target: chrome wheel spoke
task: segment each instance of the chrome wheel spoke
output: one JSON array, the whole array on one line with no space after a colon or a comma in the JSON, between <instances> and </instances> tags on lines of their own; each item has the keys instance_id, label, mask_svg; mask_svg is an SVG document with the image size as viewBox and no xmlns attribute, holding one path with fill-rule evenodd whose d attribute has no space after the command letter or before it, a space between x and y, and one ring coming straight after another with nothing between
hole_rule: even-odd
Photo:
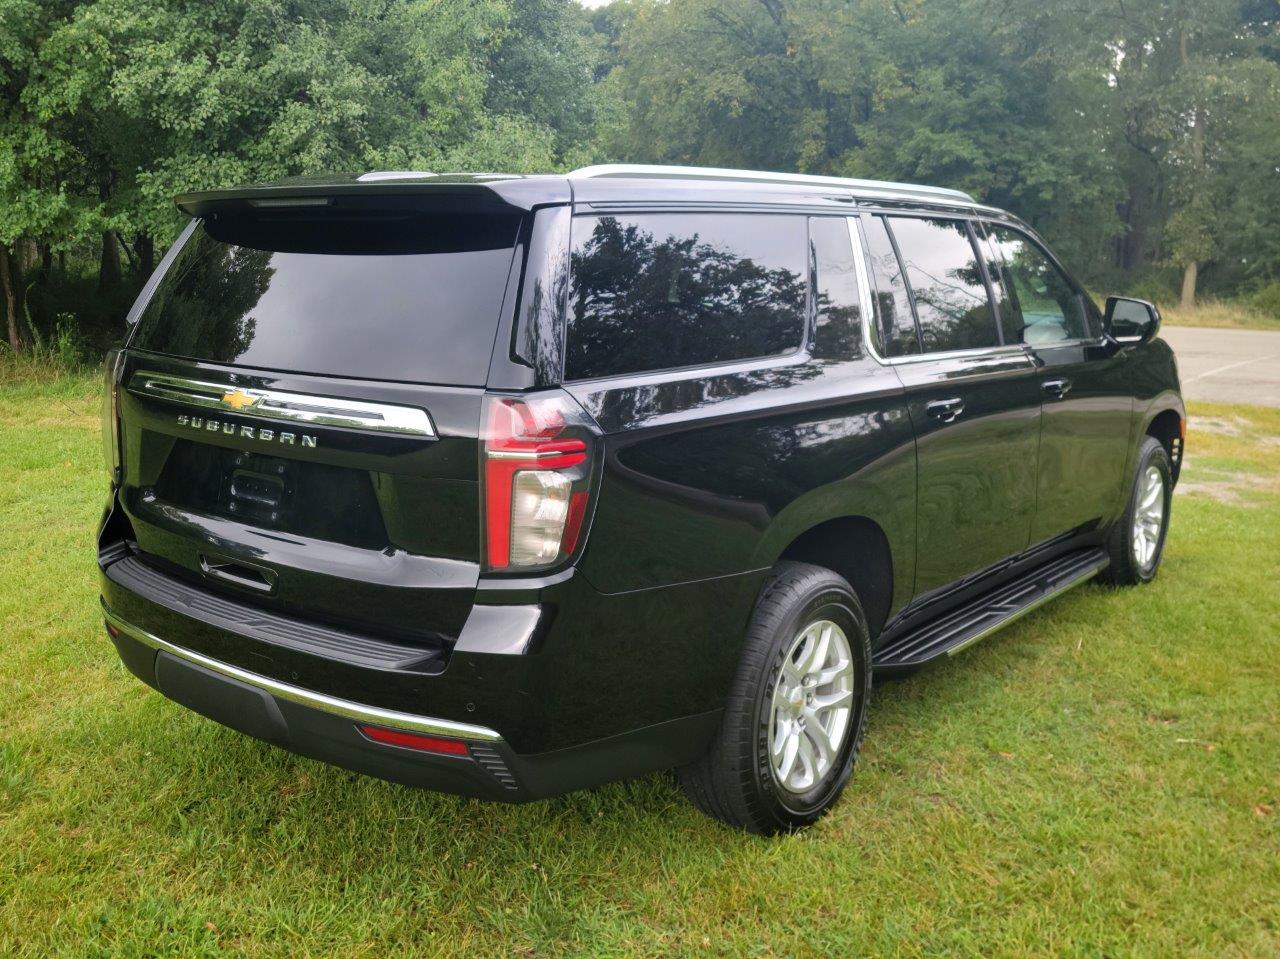
<instances>
[{"instance_id":1,"label":"chrome wheel spoke","mask_svg":"<svg viewBox=\"0 0 1280 959\"><path fill-rule=\"evenodd\" d=\"M801 737L798 730L793 730L782 743L781 754L775 766L776 773L781 781L786 782L792 774L799 751Z\"/></svg>"},{"instance_id":2,"label":"chrome wheel spoke","mask_svg":"<svg viewBox=\"0 0 1280 959\"><path fill-rule=\"evenodd\" d=\"M801 790L811 787L821 776L819 758L816 754L815 746L811 738L801 734L798 738L798 753L802 769L803 776L796 782L796 786Z\"/></svg>"},{"instance_id":3,"label":"chrome wheel spoke","mask_svg":"<svg viewBox=\"0 0 1280 959\"><path fill-rule=\"evenodd\" d=\"M814 695L812 709L815 714L835 707L849 705L852 701L852 690L840 690L835 692L821 695Z\"/></svg>"},{"instance_id":4,"label":"chrome wheel spoke","mask_svg":"<svg viewBox=\"0 0 1280 959\"><path fill-rule=\"evenodd\" d=\"M844 673L850 668L850 662L848 659L842 659L832 665L816 671L815 675L816 679L814 685L818 687L828 685L834 682Z\"/></svg>"}]
</instances>

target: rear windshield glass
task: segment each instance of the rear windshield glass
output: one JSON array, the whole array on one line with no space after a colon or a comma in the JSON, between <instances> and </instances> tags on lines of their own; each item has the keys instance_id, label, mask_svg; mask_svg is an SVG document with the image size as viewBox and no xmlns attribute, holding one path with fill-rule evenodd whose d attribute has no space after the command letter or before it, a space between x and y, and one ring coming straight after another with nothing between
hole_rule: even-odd
<instances>
[{"instance_id":1,"label":"rear windshield glass","mask_svg":"<svg viewBox=\"0 0 1280 959\"><path fill-rule=\"evenodd\" d=\"M362 378L477 386L485 382L519 223L517 216L408 213L350 219L282 216L273 220L225 218L201 223L179 253L143 313L132 347L174 356L268 369Z\"/></svg>"}]
</instances>

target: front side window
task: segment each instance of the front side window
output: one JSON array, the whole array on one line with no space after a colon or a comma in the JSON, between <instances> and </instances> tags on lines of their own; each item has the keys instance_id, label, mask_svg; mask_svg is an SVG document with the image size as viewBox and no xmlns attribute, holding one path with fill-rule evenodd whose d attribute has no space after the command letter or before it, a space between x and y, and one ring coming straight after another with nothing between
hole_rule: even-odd
<instances>
[{"instance_id":1,"label":"front side window","mask_svg":"<svg viewBox=\"0 0 1280 959\"><path fill-rule=\"evenodd\" d=\"M927 353L974 349L999 345L999 336L977 252L970 236L968 224L963 220L889 217L889 222L906 274L915 307L923 351Z\"/></svg>"},{"instance_id":2,"label":"front side window","mask_svg":"<svg viewBox=\"0 0 1280 959\"><path fill-rule=\"evenodd\" d=\"M1088 325L1084 296L1028 237L1007 227L988 225L988 231L1003 263L1004 283L1009 304L1002 314L1006 341L1034 345L1087 338Z\"/></svg>"},{"instance_id":3,"label":"front side window","mask_svg":"<svg viewBox=\"0 0 1280 959\"><path fill-rule=\"evenodd\" d=\"M571 282L566 349L566 378L573 380L783 355L799 350L804 341L807 288L807 223L803 216L740 214L645 214L579 217L573 223Z\"/></svg>"}]
</instances>

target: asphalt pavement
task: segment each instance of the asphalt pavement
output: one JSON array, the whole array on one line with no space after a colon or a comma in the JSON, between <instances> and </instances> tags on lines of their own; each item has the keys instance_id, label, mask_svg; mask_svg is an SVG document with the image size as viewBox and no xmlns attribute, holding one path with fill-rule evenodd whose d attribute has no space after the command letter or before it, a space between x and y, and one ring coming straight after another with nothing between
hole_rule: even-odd
<instances>
[{"instance_id":1,"label":"asphalt pavement","mask_svg":"<svg viewBox=\"0 0 1280 959\"><path fill-rule=\"evenodd\" d=\"M1176 352L1183 394L1186 399L1223 403L1235 403L1280 407L1280 331L1265 331L1165 326L1159 334Z\"/></svg>"}]
</instances>

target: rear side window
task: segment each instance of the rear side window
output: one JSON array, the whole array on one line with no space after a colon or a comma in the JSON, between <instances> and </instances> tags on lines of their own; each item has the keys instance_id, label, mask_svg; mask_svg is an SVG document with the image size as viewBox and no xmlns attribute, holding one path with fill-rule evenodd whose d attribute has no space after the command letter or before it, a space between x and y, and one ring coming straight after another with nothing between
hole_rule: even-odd
<instances>
[{"instance_id":1,"label":"rear side window","mask_svg":"<svg viewBox=\"0 0 1280 959\"><path fill-rule=\"evenodd\" d=\"M923 351L927 353L973 349L998 345L999 337L980 262L966 222L962 220L888 217L906 273L916 311Z\"/></svg>"},{"instance_id":2,"label":"rear side window","mask_svg":"<svg viewBox=\"0 0 1280 959\"><path fill-rule=\"evenodd\" d=\"M1002 310L1006 341L1033 345L1088 338L1085 298L1037 246L1025 235L1005 227L988 225L988 231L1003 263L1005 295L1010 302L1007 310Z\"/></svg>"},{"instance_id":3,"label":"rear side window","mask_svg":"<svg viewBox=\"0 0 1280 959\"><path fill-rule=\"evenodd\" d=\"M574 220L571 263L572 280L566 346L566 379L580 379L783 355L799 350L804 339L807 286L806 219L802 216L694 213L583 217Z\"/></svg>"},{"instance_id":4,"label":"rear side window","mask_svg":"<svg viewBox=\"0 0 1280 959\"><path fill-rule=\"evenodd\" d=\"M861 338L861 297L850 232L850 222L842 217L815 217L810 220L809 235L815 297L815 329L813 353L817 358L842 359L858 355Z\"/></svg>"},{"instance_id":5,"label":"rear side window","mask_svg":"<svg viewBox=\"0 0 1280 959\"><path fill-rule=\"evenodd\" d=\"M197 360L326 375L456 385L484 385L520 220L516 216L392 213L351 219L280 216L274 219L224 217L200 224L180 251L143 312L132 347Z\"/></svg>"},{"instance_id":6,"label":"rear side window","mask_svg":"<svg viewBox=\"0 0 1280 959\"><path fill-rule=\"evenodd\" d=\"M862 219L874 286L878 330L877 337L883 355L893 357L920 353L920 345L909 295L894 244L882 217L874 216Z\"/></svg>"}]
</instances>

